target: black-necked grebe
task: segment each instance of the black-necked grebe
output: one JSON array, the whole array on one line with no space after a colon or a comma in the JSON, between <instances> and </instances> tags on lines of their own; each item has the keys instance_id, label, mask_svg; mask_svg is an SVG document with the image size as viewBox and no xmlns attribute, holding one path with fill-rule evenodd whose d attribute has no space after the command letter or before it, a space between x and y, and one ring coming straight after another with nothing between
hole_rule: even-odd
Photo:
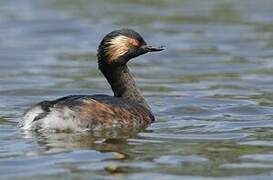
<instances>
[{"instance_id":1,"label":"black-necked grebe","mask_svg":"<svg viewBox=\"0 0 273 180\"><path fill-rule=\"evenodd\" d=\"M20 128L30 130L73 130L71 131L102 129L100 128L127 127L138 128L145 127L154 120L154 117L149 106L142 95L138 88L126 65L129 60L133 58L148 52L159 51L163 51L162 47L157 48L147 45L143 38L136 31L129 29L123 29L119 30L113 31L104 37L99 46L97 55L99 68L111 86L115 96L99 95L74 95L68 96L52 101L44 101L35 105L25 112L24 116L18 125Z\"/></svg>"}]
</instances>

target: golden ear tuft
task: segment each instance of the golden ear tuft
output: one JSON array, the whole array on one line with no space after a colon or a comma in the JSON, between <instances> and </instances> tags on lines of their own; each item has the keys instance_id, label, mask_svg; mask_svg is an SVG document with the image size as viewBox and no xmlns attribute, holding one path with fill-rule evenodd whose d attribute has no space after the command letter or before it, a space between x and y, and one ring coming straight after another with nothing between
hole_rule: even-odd
<instances>
[{"instance_id":1,"label":"golden ear tuft","mask_svg":"<svg viewBox=\"0 0 273 180\"><path fill-rule=\"evenodd\" d=\"M108 58L108 62L109 64L116 60L119 57L125 54L129 49L129 45L128 45L130 38L127 37L122 35L120 35L112 39L108 42L107 43L108 45L105 52Z\"/></svg>"}]
</instances>

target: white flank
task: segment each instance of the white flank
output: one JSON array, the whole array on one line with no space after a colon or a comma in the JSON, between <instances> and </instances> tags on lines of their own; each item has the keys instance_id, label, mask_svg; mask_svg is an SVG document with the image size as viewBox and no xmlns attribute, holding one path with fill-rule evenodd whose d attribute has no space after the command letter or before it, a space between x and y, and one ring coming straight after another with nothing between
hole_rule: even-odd
<instances>
[{"instance_id":1,"label":"white flank","mask_svg":"<svg viewBox=\"0 0 273 180\"><path fill-rule=\"evenodd\" d=\"M82 131L87 130L79 126L79 120L77 117L76 112L73 111L67 107L56 108L56 107L52 108L48 114L44 117L36 121L32 121L40 114L44 112L43 111L40 106L34 106L34 107L26 112L23 118L19 123L18 125L21 129L28 130L50 131L54 131L58 130L60 131L67 130L78 131Z\"/></svg>"}]
</instances>

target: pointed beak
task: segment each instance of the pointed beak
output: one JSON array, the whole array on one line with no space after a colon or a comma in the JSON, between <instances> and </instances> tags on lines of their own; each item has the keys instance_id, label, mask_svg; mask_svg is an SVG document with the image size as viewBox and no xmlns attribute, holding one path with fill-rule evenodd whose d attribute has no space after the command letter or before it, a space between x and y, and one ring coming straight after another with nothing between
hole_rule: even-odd
<instances>
[{"instance_id":1,"label":"pointed beak","mask_svg":"<svg viewBox=\"0 0 273 180\"><path fill-rule=\"evenodd\" d=\"M145 45L142 47L145 51L146 52L153 52L160 51L164 50L164 47L162 46L158 47L148 46L150 45Z\"/></svg>"}]
</instances>

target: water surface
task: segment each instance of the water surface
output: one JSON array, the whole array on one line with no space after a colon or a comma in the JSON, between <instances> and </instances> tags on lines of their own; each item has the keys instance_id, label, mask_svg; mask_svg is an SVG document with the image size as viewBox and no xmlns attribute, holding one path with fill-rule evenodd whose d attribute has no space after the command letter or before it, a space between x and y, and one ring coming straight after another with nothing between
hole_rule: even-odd
<instances>
[{"instance_id":1,"label":"water surface","mask_svg":"<svg viewBox=\"0 0 273 180\"><path fill-rule=\"evenodd\" d=\"M249 1L223 0L178 0L136 1L116 0L112 1L32 0L0 1L0 175L0 179L75 179L141 179L145 178L162 179L241 179L273 179L273 174L273 25L273 4L272 0ZM150 104L157 119L149 128L140 132L132 132L125 130L121 132L102 132L93 134L75 133L40 133L18 131L16 125L25 109L34 103L46 99L52 99L62 96L74 94L112 93L106 81L97 69L96 56L97 45L103 36L110 31L122 27L130 27L140 32L149 43L167 46L166 52L142 56L129 63L139 86Z\"/></svg>"}]
</instances>

